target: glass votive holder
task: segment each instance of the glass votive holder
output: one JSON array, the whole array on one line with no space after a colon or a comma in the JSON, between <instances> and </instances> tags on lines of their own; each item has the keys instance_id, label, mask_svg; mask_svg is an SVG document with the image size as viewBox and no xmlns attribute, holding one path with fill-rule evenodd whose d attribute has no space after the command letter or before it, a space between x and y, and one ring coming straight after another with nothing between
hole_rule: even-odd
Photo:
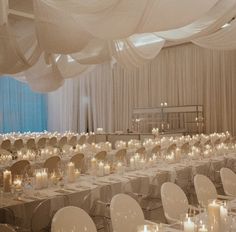
<instances>
[{"instance_id":1,"label":"glass votive holder","mask_svg":"<svg viewBox=\"0 0 236 232\"><path fill-rule=\"evenodd\" d=\"M137 228L137 232L162 232L163 230L162 231L162 226L161 226L157 224L152 224L154 225L139 225Z\"/></svg>"}]
</instances>

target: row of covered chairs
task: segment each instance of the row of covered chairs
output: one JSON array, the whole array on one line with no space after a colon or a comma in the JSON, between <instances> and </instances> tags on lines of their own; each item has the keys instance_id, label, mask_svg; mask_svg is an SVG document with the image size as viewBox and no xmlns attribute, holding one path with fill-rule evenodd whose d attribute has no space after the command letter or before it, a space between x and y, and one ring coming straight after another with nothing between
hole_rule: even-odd
<instances>
[{"instance_id":1,"label":"row of covered chairs","mask_svg":"<svg viewBox=\"0 0 236 232\"><path fill-rule=\"evenodd\" d=\"M24 140L20 138L15 140L12 145L11 139L7 139L3 140L0 146L1 148L11 152L16 152L24 148L31 150L37 150L45 148L47 146L57 147L62 149L64 145L70 145L68 146L76 147L77 144L81 145L87 143L91 144L95 142L95 135L93 134L86 137L86 135L81 135L78 139L76 135L74 135L68 139L68 137L66 136L61 137L58 141L58 138L54 136L49 138L45 137L42 137L37 140L33 138L29 138L24 144Z\"/></svg>"},{"instance_id":2,"label":"row of covered chairs","mask_svg":"<svg viewBox=\"0 0 236 232\"><path fill-rule=\"evenodd\" d=\"M236 196L236 174L231 170L227 168L222 168L220 171L224 191L226 195L218 195L216 188L211 180L207 177L199 174L195 176L194 181L194 185L197 197L198 202L200 207L207 207L209 200L215 199L228 200L233 200ZM180 215L186 215L190 210L197 212L199 211L199 208L189 205L188 199L185 193L179 186L171 182L167 182L162 185L161 190L161 195L164 212L165 216L167 220L170 224L180 221Z\"/></svg>"}]
</instances>

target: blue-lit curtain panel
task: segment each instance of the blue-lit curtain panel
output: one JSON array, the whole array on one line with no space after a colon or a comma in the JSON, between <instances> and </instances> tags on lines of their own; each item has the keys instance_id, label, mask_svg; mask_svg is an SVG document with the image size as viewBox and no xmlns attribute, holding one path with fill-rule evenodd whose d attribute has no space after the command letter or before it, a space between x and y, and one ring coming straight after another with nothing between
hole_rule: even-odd
<instances>
[{"instance_id":1,"label":"blue-lit curtain panel","mask_svg":"<svg viewBox=\"0 0 236 232\"><path fill-rule=\"evenodd\" d=\"M0 80L0 133L14 132L21 131L19 132L34 131L42 131L47 129L47 96L42 94L35 93L31 91L27 84L18 81L12 78L5 77L1 77Z\"/></svg>"}]
</instances>

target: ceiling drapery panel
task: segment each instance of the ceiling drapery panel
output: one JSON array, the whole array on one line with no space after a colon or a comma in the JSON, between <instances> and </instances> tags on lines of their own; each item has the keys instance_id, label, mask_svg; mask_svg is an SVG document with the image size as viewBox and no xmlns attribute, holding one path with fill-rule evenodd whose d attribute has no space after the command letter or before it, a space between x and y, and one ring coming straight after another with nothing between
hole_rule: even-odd
<instances>
[{"instance_id":1,"label":"ceiling drapery panel","mask_svg":"<svg viewBox=\"0 0 236 232\"><path fill-rule=\"evenodd\" d=\"M234 39L229 29L220 30L224 24L230 22L236 14L236 0L180 0L51 0L21 0L19 5L19 0L0 0L0 74L16 75L18 79L22 76L35 91L45 92L52 91L58 88L64 83L64 79L77 76L97 64L114 60L129 69L137 68L156 57L161 49L170 43L177 43L191 41L201 46L208 47L224 49L223 40Z\"/></svg>"}]
</instances>

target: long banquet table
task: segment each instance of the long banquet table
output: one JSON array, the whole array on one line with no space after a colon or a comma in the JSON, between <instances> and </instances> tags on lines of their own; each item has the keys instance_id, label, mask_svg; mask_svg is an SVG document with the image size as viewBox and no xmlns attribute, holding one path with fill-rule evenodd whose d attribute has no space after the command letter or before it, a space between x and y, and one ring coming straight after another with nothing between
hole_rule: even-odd
<instances>
[{"instance_id":1,"label":"long banquet table","mask_svg":"<svg viewBox=\"0 0 236 232\"><path fill-rule=\"evenodd\" d=\"M53 211L57 206L61 204L62 199L67 201L67 204L84 207L86 202L87 210L91 209L95 200L99 199L103 201L109 201L112 197L118 193L130 192L148 195L151 188L160 189L160 184L157 177L164 173L167 173L169 181L177 182L178 174L179 171L184 169L191 168L191 175L190 180L201 169L197 168L203 166L204 168L209 167L209 175L212 177L221 167L226 166L228 160L236 160L236 153L231 154L213 157L200 160L189 160L177 163L167 163L163 161L159 161L152 167L132 171L127 169L122 175L114 173L103 177L97 177L87 174L79 176L81 177L74 183L69 183L64 186L52 186L46 189L36 190L29 188L25 192L20 198L16 199L10 194L1 193L0 204L0 208L6 207L12 209L19 225L25 228L30 228L31 220L37 205L44 200L49 199L48 204L50 204L49 208ZM63 196L66 198L61 198L58 196Z\"/></svg>"}]
</instances>

